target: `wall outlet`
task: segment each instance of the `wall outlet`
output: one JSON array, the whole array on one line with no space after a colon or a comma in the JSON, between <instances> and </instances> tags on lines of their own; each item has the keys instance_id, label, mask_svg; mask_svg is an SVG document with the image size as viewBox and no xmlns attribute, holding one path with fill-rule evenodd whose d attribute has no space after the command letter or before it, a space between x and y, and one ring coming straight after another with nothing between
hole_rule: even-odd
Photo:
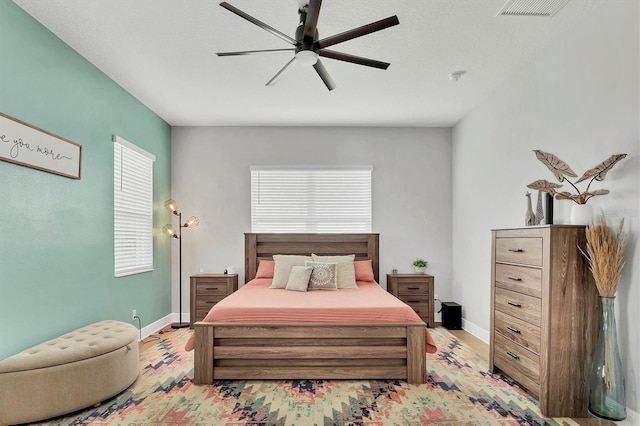
<instances>
[{"instance_id":1,"label":"wall outlet","mask_svg":"<svg viewBox=\"0 0 640 426\"><path fill-rule=\"evenodd\" d=\"M134 310L132 310L132 320L135 320L137 316L137 312L134 308Z\"/></svg>"}]
</instances>

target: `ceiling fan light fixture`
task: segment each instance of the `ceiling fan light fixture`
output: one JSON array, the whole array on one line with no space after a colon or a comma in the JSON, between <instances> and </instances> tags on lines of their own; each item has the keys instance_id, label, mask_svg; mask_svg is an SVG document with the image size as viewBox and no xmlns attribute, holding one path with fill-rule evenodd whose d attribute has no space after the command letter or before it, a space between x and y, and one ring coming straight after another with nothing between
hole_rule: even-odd
<instances>
[{"instance_id":1,"label":"ceiling fan light fixture","mask_svg":"<svg viewBox=\"0 0 640 426\"><path fill-rule=\"evenodd\" d=\"M318 54L311 50L301 50L295 54L295 58L298 63L304 66L312 66L316 64L318 60Z\"/></svg>"}]
</instances>

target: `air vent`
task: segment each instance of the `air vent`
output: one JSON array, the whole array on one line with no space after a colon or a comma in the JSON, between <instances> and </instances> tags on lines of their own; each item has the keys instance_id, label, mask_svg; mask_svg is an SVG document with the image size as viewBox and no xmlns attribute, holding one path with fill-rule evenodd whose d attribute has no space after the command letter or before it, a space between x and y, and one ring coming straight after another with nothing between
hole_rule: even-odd
<instances>
[{"instance_id":1,"label":"air vent","mask_svg":"<svg viewBox=\"0 0 640 426\"><path fill-rule=\"evenodd\" d=\"M550 17L557 13L570 0L509 0L498 13L497 16L529 16Z\"/></svg>"}]
</instances>

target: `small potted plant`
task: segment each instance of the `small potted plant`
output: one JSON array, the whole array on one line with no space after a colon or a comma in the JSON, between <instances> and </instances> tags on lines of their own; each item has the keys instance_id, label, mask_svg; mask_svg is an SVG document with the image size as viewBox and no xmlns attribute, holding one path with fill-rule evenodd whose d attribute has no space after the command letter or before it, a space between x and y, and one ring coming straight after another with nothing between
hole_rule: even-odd
<instances>
[{"instance_id":1,"label":"small potted plant","mask_svg":"<svg viewBox=\"0 0 640 426\"><path fill-rule=\"evenodd\" d=\"M426 260L418 258L419 259L414 260L412 264L414 267L416 273L425 273L428 263Z\"/></svg>"}]
</instances>

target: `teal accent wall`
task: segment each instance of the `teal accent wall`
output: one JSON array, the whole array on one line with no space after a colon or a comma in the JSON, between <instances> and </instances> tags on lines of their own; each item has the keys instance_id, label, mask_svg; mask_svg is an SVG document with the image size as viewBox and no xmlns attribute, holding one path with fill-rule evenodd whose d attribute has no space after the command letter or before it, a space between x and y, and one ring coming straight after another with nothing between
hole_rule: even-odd
<instances>
[{"instance_id":1,"label":"teal accent wall","mask_svg":"<svg viewBox=\"0 0 640 426\"><path fill-rule=\"evenodd\" d=\"M162 205L170 196L171 129L169 125L11 1L0 0L0 111L82 145L82 179L75 180L0 160L0 359L63 333L99 320L112 319L131 322L131 309L136 309L143 327L169 314L171 305L170 240L160 234L162 225L171 221L170 213ZM114 279L113 228L113 133L118 135L154 154L154 271Z\"/></svg>"}]
</instances>

